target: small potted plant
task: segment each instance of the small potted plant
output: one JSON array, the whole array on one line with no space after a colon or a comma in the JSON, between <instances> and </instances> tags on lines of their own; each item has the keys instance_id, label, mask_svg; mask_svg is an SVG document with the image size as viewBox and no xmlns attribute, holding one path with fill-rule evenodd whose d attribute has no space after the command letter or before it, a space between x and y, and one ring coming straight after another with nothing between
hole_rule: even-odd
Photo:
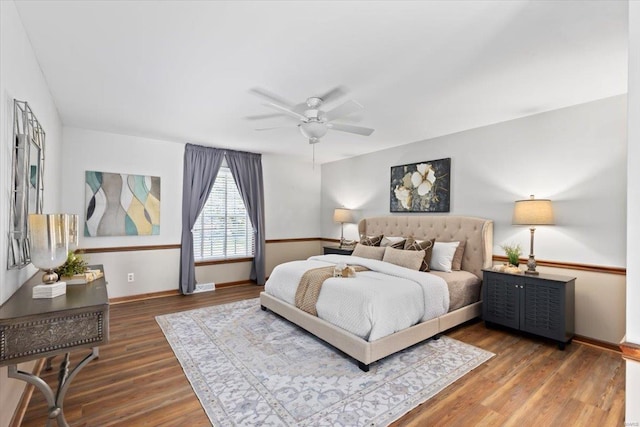
<instances>
[{"instance_id":1,"label":"small potted plant","mask_svg":"<svg viewBox=\"0 0 640 427\"><path fill-rule=\"evenodd\" d=\"M509 261L509 264L516 267L519 265L519 260L522 253L521 249L519 244L512 244L508 245L506 244L501 246L505 253Z\"/></svg>"},{"instance_id":2,"label":"small potted plant","mask_svg":"<svg viewBox=\"0 0 640 427\"><path fill-rule=\"evenodd\" d=\"M85 274L87 270L88 264L79 253L77 254L70 250L68 253L67 259L63 265L59 267L56 271L61 281L65 281L69 284L78 283L86 283L86 278Z\"/></svg>"}]
</instances>

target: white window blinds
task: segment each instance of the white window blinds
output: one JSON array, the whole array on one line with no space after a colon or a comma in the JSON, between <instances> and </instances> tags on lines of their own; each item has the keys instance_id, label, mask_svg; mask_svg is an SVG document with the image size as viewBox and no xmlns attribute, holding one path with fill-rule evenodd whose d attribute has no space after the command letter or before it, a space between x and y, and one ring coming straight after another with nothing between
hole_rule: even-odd
<instances>
[{"instance_id":1,"label":"white window blinds","mask_svg":"<svg viewBox=\"0 0 640 427\"><path fill-rule=\"evenodd\" d=\"M254 243L252 226L243 202L229 168L225 165L221 166L207 201L193 228L194 255L195 261L241 257L252 257L254 253Z\"/></svg>"}]
</instances>

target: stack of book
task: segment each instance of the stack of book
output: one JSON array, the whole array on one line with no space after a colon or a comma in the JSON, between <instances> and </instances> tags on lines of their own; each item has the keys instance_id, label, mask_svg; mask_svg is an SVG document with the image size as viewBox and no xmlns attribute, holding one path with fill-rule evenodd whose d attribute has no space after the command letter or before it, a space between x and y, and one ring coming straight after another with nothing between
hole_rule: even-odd
<instances>
[{"instance_id":1,"label":"stack of book","mask_svg":"<svg viewBox=\"0 0 640 427\"><path fill-rule=\"evenodd\" d=\"M53 298L62 295L66 293L66 282L57 282L52 284L43 284L37 285L33 287L32 296L35 299L49 298Z\"/></svg>"},{"instance_id":2,"label":"stack of book","mask_svg":"<svg viewBox=\"0 0 640 427\"><path fill-rule=\"evenodd\" d=\"M60 278L68 283L67 284L73 285L78 284L85 284L104 276L104 274L101 270L95 269L96 270L89 269L85 273L72 276L64 276Z\"/></svg>"}]
</instances>

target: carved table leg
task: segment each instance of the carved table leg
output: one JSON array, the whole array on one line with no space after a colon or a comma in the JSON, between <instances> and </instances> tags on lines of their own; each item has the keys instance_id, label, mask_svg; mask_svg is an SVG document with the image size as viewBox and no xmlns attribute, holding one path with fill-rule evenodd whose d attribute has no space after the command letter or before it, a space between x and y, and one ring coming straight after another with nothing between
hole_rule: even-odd
<instances>
[{"instance_id":1,"label":"carved table leg","mask_svg":"<svg viewBox=\"0 0 640 427\"><path fill-rule=\"evenodd\" d=\"M69 386L73 379L81 369L98 355L98 347L93 347L91 352L69 372L69 353L66 353L61 364L58 379L58 387L55 395L49 385L39 377L27 372L19 371L16 364L8 365L8 377L11 378L22 380L37 387L43 394L47 402L48 408L48 415L47 426L51 426L51 420L55 418L59 427L68 427L63 411L63 401Z\"/></svg>"},{"instance_id":2,"label":"carved table leg","mask_svg":"<svg viewBox=\"0 0 640 427\"><path fill-rule=\"evenodd\" d=\"M46 358L45 366L45 370L48 371L50 371L52 368L52 361L54 360L55 356L51 356Z\"/></svg>"}]
</instances>

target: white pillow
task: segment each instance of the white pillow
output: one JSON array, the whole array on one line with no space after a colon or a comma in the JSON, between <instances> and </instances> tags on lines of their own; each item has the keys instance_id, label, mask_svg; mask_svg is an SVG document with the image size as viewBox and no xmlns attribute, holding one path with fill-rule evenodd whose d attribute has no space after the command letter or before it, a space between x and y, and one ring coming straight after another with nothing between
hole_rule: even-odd
<instances>
[{"instance_id":1,"label":"white pillow","mask_svg":"<svg viewBox=\"0 0 640 427\"><path fill-rule=\"evenodd\" d=\"M450 272L452 271L452 263L455 252L459 245L459 241L451 242L440 242L436 241L433 248L431 259L429 265L430 269L439 271Z\"/></svg>"}]
</instances>

